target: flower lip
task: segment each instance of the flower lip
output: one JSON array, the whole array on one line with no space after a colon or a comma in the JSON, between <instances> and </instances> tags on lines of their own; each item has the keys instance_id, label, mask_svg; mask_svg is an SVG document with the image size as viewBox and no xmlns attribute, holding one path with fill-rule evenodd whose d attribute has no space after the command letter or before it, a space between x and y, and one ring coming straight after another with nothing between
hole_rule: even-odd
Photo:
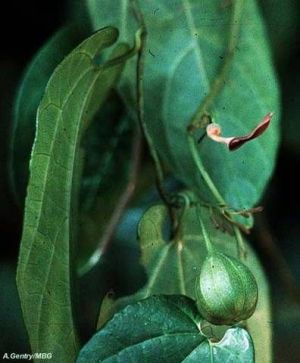
<instances>
[{"instance_id":1,"label":"flower lip","mask_svg":"<svg viewBox=\"0 0 300 363\"><path fill-rule=\"evenodd\" d=\"M248 134L243 136L235 137L221 137L221 127L217 124L213 123L208 125L206 129L207 136L213 140L213 141L226 144L230 151L234 151L240 147L245 143L260 136L268 127L271 121L273 114L271 111L263 119L257 126L257 127Z\"/></svg>"},{"instance_id":2,"label":"flower lip","mask_svg":"<svg viewBox=\"0 0 300 363\"><path fill-rule=\"evenodd\" d=\"M272 112L269 112L263 119L254 130L247 135L246 136L238 137L234 137L231 141L228 146L231 151L238 149L240 147L246 142L258 137L259 136L267 129L271 121L273 114Z\"/></svg>"}]
</instances>

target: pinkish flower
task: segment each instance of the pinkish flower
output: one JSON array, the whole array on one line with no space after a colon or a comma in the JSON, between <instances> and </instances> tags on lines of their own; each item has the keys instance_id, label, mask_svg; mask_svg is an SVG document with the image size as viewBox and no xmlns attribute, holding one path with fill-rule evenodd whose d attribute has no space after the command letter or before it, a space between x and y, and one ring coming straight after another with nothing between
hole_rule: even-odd
<instances>
[{"instance_id":1,"label":"pinkish flower","mask_svg":"<svg viewBox=\"0 0 300 363\"><path fill-rule=\"evenodd\" d=\"M236 150L240 147L245 143L259 136L266 130L270 123L273 113L269 112L263 119L254 130L247 135L244 136L224 137L221 136L221 128L219 124L213 123L209 124L206 129L207 136L213 140L217 142L226 144L230 151Z\"/></svg>"}]
</instances>

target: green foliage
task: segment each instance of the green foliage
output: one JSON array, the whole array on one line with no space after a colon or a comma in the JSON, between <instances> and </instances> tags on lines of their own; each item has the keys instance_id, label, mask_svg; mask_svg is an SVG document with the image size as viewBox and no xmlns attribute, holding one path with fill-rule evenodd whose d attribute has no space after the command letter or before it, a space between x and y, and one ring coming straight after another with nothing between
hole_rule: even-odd
<instances>
[{"instance_id":1,"label":"green foliage","mask_svg":"<svg viewBox=\"0 0 300 363\"><path fill-rule=\"evenodd\" d=\"M127 179L132 139L130 123L138 108L139 119L152 156L157 154L165 169L183 182L188 191L164 195L168 205L155 205L148 209L141 219L138 229L142 265L148 278L146 284L132 295L113 301L109 294L103 301L99 319L101 329L81 351L77 362L157 361L180 362L212 361L253 362L255 352L257 362L271 362L271 334L268 286L257 258L242 236L236 220L250 227L252 218L246 222L244 209L252 207L260 198L273 170L277 148L279 111L278 90L262 20L254 0L228 2L187 0L140 2L148 34L145 42L142 15L138 24L132 7L133 1L87 0L76 4L73 16L80 20L81 11L87 11L81 20L86 30L88 12L94 30L101 29L82 43L63 60L80 34L67 29L56 35L41 51L30 67L21 87L16 107L12 167L16 193L22 198L27 180L27 165L35 128L34 123L36 109L44 91L37 113L36 133L30 163L30 178L27 190L24 225L17 276L17 282L25 321L33 352L52 351L55 361L74 362L79 349L73 314L76 310L72 303L74 266L78 262L74 250L79 251L80 271L86 272L98 262L102 252L99 243L114 210L123 210L127 202L118 203ZM219 343L204 334L202 323L207 316L199 317L203 303L196 294L195 285L210 248L240 260L251 270L259 286L257 309L246 324L254 344L246 331L240 328L228 329ZM233 153L205 137L197 144L196 139L204 134L205 121L216 121L222 126L224 136L246 135L269 111L276 111L268 132ZM111 92L120 78L118 90L128 109L126 114L120 98ZM116 43L119 28L122 42L108 55L104 50ZM137 271L136 266L131 266L132 257L123 253L122 258L131 271ZM106 257L116 263L120 257L112 250ZM249 316L235 314L227 323L232 323ZM254 279L248 279L241 284L254 286ZM135 35L137 41L132 50L128 47ZM243 264L239 264L238 273L248 271ZM138 51L138 59L127 60ZM49 75L61 60L48 82ZM127 187L135 189L135 181ZM237 273L228 267L225 272ZM52 53L58 54L49 62Z\"/></svg>"},{"instance_id":2,"label":"green foliage","mask_svg":"<svg viewBox=\"0 0 300 363\"><path fill-rule=\"evenodd\" d=\"M196 278L200 275L201 267L207 254L205 239L202 227L205 227L205 232L216 248L233 256L237 256L239 252L238 239L229 223L220 216L217 211L211 210L205 207L186 207L183 211L179 221L179 226L176 234L170 241L166 234L166 226L168 222L168 209L163 205L156 205L147 210L140 222L138 230L141 252L141 261L147 272L149 278L147 284L143 289L142 297L162 293L166 294L183 294L195 299L195 284Z\"/></svg>"},{"instance_id":3,"label":"green foliage","mask_svg":"<svg viewBox=\"0 0 300 363\"><path fill-rule=\"evenodd\" d=\"M104 227L107 223L124 185L127 169L131 137L128 120L124 118L122 104L119 98L115 95L108 100L95 117L95 121L88 129L82 142L82 149L84 149L84 163L80 185L79 222L79 254L79 268L84 265L99 243L99 236L103 233ZM69 25L58 31L38 52L28 67L26 71L16 98L12 139L10 167L12 189L19 204L23 206L29 177L29 164L36 126L36 112L50 77L55 68L63 59L83 38L87 31L78 25ZM116 185L109 182L116 174L120 182ZM108 197L111 203L104 199Z\"/></svg>"},{"instance_id":4,"label":"green foliage","mask_svg":"<svg viewBox=\"0 0 300 363\"><path fill-rule=\"evenodd\" d=\"M55 68L72 49L82 40L85 33L79 26L71 25L65 27L60 30L40 49L31 62L24 75L16 98L14 114L14 121L11 145L11 180L13 191L18 202L23 206L29 175L29 165L30 155L34 139L36 124L36 113L48 81Z\"/></svg>"},{"instance_id":5,"label":"green foliage","mask_svg":"<svg viewBox=\"0 0 300 363\"><path fill-rule=\"evenodd\" d=\"M123 67L124 61L128 55L128 46L121 44L115 48L109 61L100 65L95 64L95 57L106 48L114 44L118 36L118 32L115 28L109 27L99 31L86 40L70 53L55 70L47 85L45 93L38 109L37 120L37 131L30 164L30 178L26 200L24 225L17 276L17 283L21 301L25 323L28 330L31 346L34 352L53 352L53 360L64 362L74 362L78 348L72 313L71 294L71 274L72 268L71 257L74 218L73 209L76 204L76 182L80 157L80 145L81 137L91 118L106 98L109 91L118 79Z\"/></svg>"},{"instance_id":6,"label":"green foliage","mask_svg":"<svg viewBox=\"0 0 300 363\"><path fill-rule=\"evenodd\" d=\"M207 253L205 239L207 235L213 245L217 250L235 258L239 258L239 235L225 219L219 215L218 211L204 207L187 207L182 214L178 231L174 238L170 240L166 235L166 227L168 223L168 209L163 205L156 205L147 210L140 222L138 230L141 252L141 261L146 271L148 278L146 285L135 294L115 301L109 308L105 307L105 318L111 317L113 313L131 302L140 300L152 295L165 294L170 295L181 294L196 300L195 282L198 278ZM259 262L249 246L246 246L247 256L243 261L249 268L255 277L259 287L258 301L256 311L248 321L248 328L254 341L257 361L271 362L271 328L268 322L270 318L269 292L265 277ZM101 325L105 321L101 310L100 315Z\"/></svg>"},{"instance_id":7,"label":"green foliage","mask_svg":"<svg viewBox=\"0 0 300 363\"><path fill-rule=\"evenodd\" d=\"M145 117L148 128L160 156L176 175L204 199L215 202L203 181L192 159L186 134L186 128L197 109L202 103L202 112L209 112L215 121L222 126L225 134L230 136L246 134L270 111L275 111L275 116L271 127L265 135L232 153L208 140L204 140L197 148L206 169L223 197L229 206L238 209L249 208L258 201L273 170L278 141L278 90L262 20L254 0L244 1L240 0L222 5L218 0L202 2L195 0L179 0L168 2L157 0L153 2L144 1L140 3L149 33L146 50L144 82L145 96ZM126 0L118 0L113 7L110 0L86 0L94 29L110 24L117 26L120 30L122 39L130 39L135 29L132 11ZM120 89L130 109L136 106L133 101L135 88L134 73L135 64L131 62L123 75Z\"/></svg>"},{"instance_id":8,"label":"green foliage","mask_svg":"<svg viewBox=\"0 0 300 363\"><path fill-rule=\"evenodd\" d=\"M181 362L187 363L212 361L217 362L252 362L254 358L254 353L251 339L246 331L240 328L229 329L221 341L217 343L207 338L201 330L202 319L199 315L193 301L183 296L153 296L149 298L128 306L116 315L109 323L92 338L80 352L77 363L113 362L168 362L172 363Z\"/></svg>"}]
</instances>

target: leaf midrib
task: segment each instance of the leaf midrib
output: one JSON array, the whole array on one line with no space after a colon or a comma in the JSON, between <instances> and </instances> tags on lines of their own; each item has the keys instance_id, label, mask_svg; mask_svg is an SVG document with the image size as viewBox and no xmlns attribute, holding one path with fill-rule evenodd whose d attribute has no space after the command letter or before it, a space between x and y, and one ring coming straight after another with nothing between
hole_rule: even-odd
<instances>
[{"instance_id":1,"label":"leaf midrib","mask_svg":"<svg viewBox=\"0 0 300 363\"><path fill-rule=\"evenodd\" d=\"M75 156L78 143L78 138L80 127L80 120L82 120L83 112L85 108L86 103L89 98L94 85L98 78L101 73L102 72L98 72L94 77L93 81L92 81L87 93L85 99L82 104L81 111L77 119L78 120L76 130L76 136L74 145L71 149L72 160L72 164L74 167ZM49 263L49 268L47 269L47 273L45 277L45 283L43 288L43 292L41 295L41 301L38 307L38 338L39 336L41 325L40 323L42 316L41 310L42 312L43 301L46 296L45 291L48 284L50 271L51 271L51 267L53 262L54 253L56 249L57 237L60 231L59 229L54 241L53 239L54 248ZM83 79L86 74L93 68L92 64L78 79L76 83L73 88L74 91L81 79ZM61 110L61 115L64 108L67 103L67 99L63 104ZM55 131L57 134L58 126L59 122L57 122ZM51 144L51 154L53 150L54 141ZM47 174L49 169L50 161L47 165ZM67 215L65 222L71 220ZM72 93L73 92L69 92L68 99L69 99ZM70 177L71 184L72 184L72 177ZM72 175L73 175L74 168L73 166ZM69 197L69 203L72 202ZM69 205L68 210L70 210L70 205ZM63 120L62 116L60 120ZM53 140L56 138L54 136ZM43 209L41 207L40 211ZM68 194L71 195L71 193ZM69 227L68 230L69 233Z\"/></svg>"},{"instance_id":2,"label":"leaf midrib","mask_svg":"<svg viewBox=\"0 0 300 363\"><path fill-rule=\"evenodd\" d=\"M48 179L47 177L49 173L49 169L51 164L50 162L50 158L53 153L54 145L58 131L60 123L59 121L62 120L62 114L67 101L68 101L72 94L72 93L77 86L81 79L83 79L86 74L92 69L91 65L77 80L72 88L72 91L68 94L66 102L63 102L62 106L60 107L54 103L50 102L46 107L41 108L38 114L38 118L40 117L41 113L45 111L48 107L52 106L57 108L59 110L59 114L56 121L54 130L53 137L50 144L48 160L47 164L44 170L44 176L43 180L42 193L43 197L41 201L37 201L40 205L37 216L34 229L39 231L39 227L41 219L43 209L45 201L45 191L48 183ZM39 130L37 128L37 133L34 141L33 150L33 155L34 155L35 149L37 143ZM25 263L24 264L26 268L30 257L30 253L34 245L32 244ZM32 199L28 198L28 202ZM38 156L38 153L35 155ZM73 171L72 172L73 175Z\"/></svg>"},{"instance_id":3,"label":"leaf midrib","mask_svg":"<svg viewBox=\"0 0 300 363\"><path fill-rule=\"evenodd\" d=\"M202 54L200 48L200 46L196 40L194 34L198 32L197 31L192 14L191 10L191 6L189 0L182 0L184 12L186 17L188 26L190 31L190 34L192 41L195 45L195 52L197 56L199 70L201 75L203 75L204 86L208 91L210 87L209 82L207 76L207 71L206 71L204 63Z\"/></svg>"}]
</instances>

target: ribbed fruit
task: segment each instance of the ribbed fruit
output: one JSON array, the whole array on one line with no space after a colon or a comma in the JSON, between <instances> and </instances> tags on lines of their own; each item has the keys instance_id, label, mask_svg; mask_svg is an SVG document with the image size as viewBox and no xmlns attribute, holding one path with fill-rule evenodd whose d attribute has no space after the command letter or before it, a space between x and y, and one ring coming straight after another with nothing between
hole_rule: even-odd
<instances>
[{"instance_id":1,"label":"ribbed fruit","mask_svg":"<svg viewBox=\"0 0 300 363\"><path fill-rule=\"evenodd\" d=\"M258 296L258 289L256 281L251 271L246 266L236 259L219 252L215 252L208 255L205 260L201 269L200 275L196 282L196 300L199 312L205 319L213 324L220 325L232 325L242 320L248 319L253 313L256 307Z\"/></svg>"}]
</instances>

